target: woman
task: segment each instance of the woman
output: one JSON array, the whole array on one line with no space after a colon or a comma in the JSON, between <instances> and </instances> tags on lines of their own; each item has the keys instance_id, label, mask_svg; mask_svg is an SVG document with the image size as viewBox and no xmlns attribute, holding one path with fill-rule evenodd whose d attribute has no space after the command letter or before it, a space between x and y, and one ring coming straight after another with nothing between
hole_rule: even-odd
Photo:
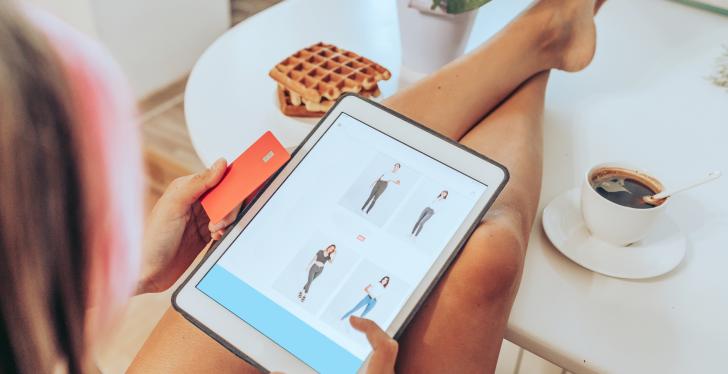
<instances>
[{"instance_id":1,"label":"woman","mask_svg":"<svg viewBox=\"0 0 728 374\"><path fill-rule=\"evenodd\" d=\"M432 130L477 152L484 154L506 166L510 173L509 182L490 208L483 221L474 231L457 257L423 304L399 339L400 354L397 360L397 373L485 373L494 371L509 315L518 289L528 240L538 208L543 159L543 110L550 70L579 71L589 64L596 49L594 14L604 2L600 0L533 0L532 4L490 39L441 69L387 98L382 104L415 120ZM171 310L162 318L129 371L142 373L193 367L200 372L254 373L254 369L209 341L205 335L191 336L197 330ZM461 315L468 310L468 318L452 318ZM183 332L186 340L177 339Z\"/></svg>"},{"instance_id":2,"label":"woman","mask_svg":"<svg viewBox=\"0 0 728 374\"><path fill-rule=\"evenodd\" d=\"M322 250L317 251L312 260L307 267L308 273L307 281L300 292L297 294L301 302L304 302L309 291L311 284L322 272L326 263L333 263L334 258L336 251L336 246L332 244Z\"/></svg>"},{"instance_id":3,"label":"woman","mask_svg":"<svg viewBox=\"0 0 728 374\"><path fill-rule=\"evenodd\" d=\"M142 168L132 97L114 63L94 44L51 17L29 8L17 9L12 1L1 1L0 6L0 204L0 270L4 295L0 300L0 373L78 373L95 372L91 351L133 293L156 292L171 286L213 236L218 237L234 217L228 217L219 225L209 225L197 199L222 179L227 164L220 160L205 172L175 180L156 204L142 231ZM366 333L379 355L377 373L393 365L397 344L368 320L351 320L354 327ZM90 307L97 309L93 319L86 310Z\"/></svg>"},{"instance_id":4,"label":"woman","mask_svg":"<svg viewBox=\"0 0 728 374\"><path fill-rule=\"evenodd\" d=\"M414 238L418 236L422 229L424 225L435 213L435 208L440 206L442 201L446 200L448 195L448 190L443 190L428 206L424 208L414 226L411 232L411 237Z\"/></svg>"},{"instance_id":5,"label":"woman","mask_svg":"<svg viewBox=\"0 0 728 374\"><path fill-rule=\"evenodd\" d=\"M129 297L140 256L142 278L137 291L158 290L171 284L194 258L209 234L204 228L196 198L220 179L223 162L202 174L177 180L158 203L145 228L143 246L139 225L139 157L130 126L117 126L130 117L120 104L120 90L101 83L98 61L91 70L86 58L70 58L72 43L58 44L66 59L62 69L43 37L33 32L9 1L0 2L0 231L0 273L3 277L3 296L0 300L0 372L91 372L90 349L103 324L85 318L85 308L93 304L108 311L100 314L110 319L110 308ZM542 167L542 115L550 68L576 72L588 66L595 52L594 15L602 0L537 0L489 41L435 73L387 99L385 105L428 126L432 130L501 162L510 170L511 180L401 337L402 356L397 361L398 372L493 372L511 308L516 295L528 239L538 206ZM253 369L171 310L162 319L141 350L128 372L257 372ZM371 322L351 317L353 326L365 332L374 349L369 371L393 373L398 346ZM47 31L55 44L69 32ZM451 318L468 309L470 318ZM224 224L208 227L218 235ZM115 143L107 139L120 136Z\"/></svg>"},{"instance_id":6,"label":"woman","mask_svg":"<svg viewBox=\"0 0 728 374\"><path fill-rule=\"evenodd\" d=\"M342 320L349 317L359 309L364 308L364 309L360 316L362 318L366 315L376 306L377 300L381 293L386 289L390 281L390 276L384 276L381 280L374 285L370 284L365 287L364 291L366 294L362 300L340 318Z\"/></svg>"},{"instance_id":7,"label":"woman","mask_svg":"<svg viewBox=\"0 0 728 374\"><path fill-rule=\"evenodd\" d=\"M396 185L400 185L400 181L397 177L396 174L402 166L396 162L393 166L391 171L381 175L380 177L371 184L371 192L361 209L367 215L376 203L376 202L388 187L389 183L392 183Z\"/></svg>"}]
</instances>

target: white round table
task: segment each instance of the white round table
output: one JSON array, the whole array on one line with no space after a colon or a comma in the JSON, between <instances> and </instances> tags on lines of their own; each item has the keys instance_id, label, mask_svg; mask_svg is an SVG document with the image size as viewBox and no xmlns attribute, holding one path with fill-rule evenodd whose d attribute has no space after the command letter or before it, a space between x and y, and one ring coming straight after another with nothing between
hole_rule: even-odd
<instances>
[{"instance_id":1,"label":"white round table","mask_svg":"<svg viewBox=\"0 0 728 374\"><path fill-rule=\"evenodd\" d=\"M331 43L356 52L387 67L394 75L389 81L379 83L383 98L397 91L400 59L397 19L393 1L307 1L295 0L283 2L245 20L224 34L205 51L191 72L185 94L185 113L193 145L203 162L209 165L221 156L231 161L266 131L270 129L285 147L296 147L318 120L287 117L280 112L276 95L276 82L267 75L273 66L295 51L320 41Z\"/></svg>"},{"instance_id":2,"label":"white round table","mask_svg":"<svg viewBox=\"0 0 728 374\"><path fill-rule=\"evenodd\" d=\"M716 61L728 40L728 18L661 0L609 0L598 17L598 53L591 67L578 74L553 73L548 88L545 119L545 156L541 208L561 192L579 184L583 172L590 166L604 161L625 160L641 165L661 177L668 186L716 169L728 172L728 92L711 84L707 77L717 72ZM651 280L631 281L610 278L585 270L558 253L545 238L539 222L534 225L519 293L508 323L507 339L573 372L654 373L725 372L724 359L728 346L728 198L715 198L728 192L728 177L719 181L685 193L672 201L669 212L688 237L689 247L686 259L675 271ZM397 91L400 53L395 1L288 0L248 19L221 36L202 56L191 73L185 97L185 113L194 147L206 165L223 156L231 160L269 128L287 146L297 146L316 121L284 117L277 108L274 81L266 74L275 63L302 47L323 40L357 52L390 68L394 77L380 86L384 97ZM474 27L469 49L488 38L528 4L528 0L496 0L481 9Z\"/></svg>"}]
</instances>

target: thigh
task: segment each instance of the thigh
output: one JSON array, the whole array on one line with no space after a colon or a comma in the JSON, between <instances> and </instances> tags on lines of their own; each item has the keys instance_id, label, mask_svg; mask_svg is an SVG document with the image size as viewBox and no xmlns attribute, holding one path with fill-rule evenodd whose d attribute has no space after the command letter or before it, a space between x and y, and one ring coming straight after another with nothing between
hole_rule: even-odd
<instances>
[{"instance_id":1,"label":"thigh","mask_svg":"<svg viewBox=\"0 0 728 374\"><path fill-rule=\"evenodd\" d=\"M495 367L507 320L514 297L523 262L523 249L516 230L512 228L508 217L495 215L476 230L457 259L424 304L400 340L400 352L398 358L397 373L439 373L446 372L469 373L492 372Z\"/></svg>"},{"instance_id":2,"label":"thigh","mask_svg":"<svg viewBox=\"0 0 728 374\"><path fill-rule=\"evenodd\" d=\"M222 374L226 373L249 374L257 374L261 372L235 355L194 326L171 308L164 315L140 350L126 373L211 373Z\"/></svg>"},{"instance_id":3,"label":"thigh","mask_svg":"<svg viewBox=\"0 0 728 374\"><path fill-rule=\"evenodd\" d=\"M434 211L431 209L426 209L424 213L423 214L422 222L423 224L427 221L434 215Z\"/></svg>"},{"instance_id":4,"label":"thigh","mask_svg":"<svg viewBox=\"0 0 728 374\"><path fill-rule=\"evenodd\" d=\"M417 220L418 225L419 224L425 216L426 214L426 210L423 210L419 216Z\"/></svg>"},{"instance_id":5,"label":"thigh","mask_svg":"<svg viewBox=\"0 0 728 374\"><path fill-rule=\"evenodd\" d=\"M379 187L376 183L371 187L370 196L374 196L377 192Z\"/></svg>"},{"instance_id":6,"label":"thigh","mask_svg":"<svg viewBox=\"0 0 728 374\"><path fill-rule=\"evenodd\" d=\"M310 268L307 281L307 285L310 286L310 285L321 273L323 269L323 268L314 265Z\"/></svg>"},{"instance_id":7,"label":"thigh","mask_svg":"<svg viewBox=\"0 0 728 374\"><path fill-rule=\"evenodd\" d=\"M363 315L365 315L373 309L377 303L377 300L375 299L368 299L365 305L365 309L362 314Z\"/></svg>"},{"instance_id":8,"label":"thigh","mask_svg":"<svg viewBox=\"0 0 728 374\"><path fill-rule=\"evenodd\" d=\"M476 151L490 156L506 165L511 173L510 181L488 213L484 222L475 231L456 260L438 285L400 341L399 372L427 373L432 372L493 372L511 308L520 280L527 242L538 204L542 157L542 137L541 118L548 73L542 73L527 81L506 101L465 136L460 142Z\"/></svg>"},{"instance_id":9,"label":"thigh","mask_svg":"<svg viewBox=\"0 0 728 374\"><path fill-rule=\"evenodd\" d=\"M365 306L368 305L368 301L369 301L367 297L365 296L357 303L354 309L360 309L360 308Z\"/></svg>"},{"instance_id":10,"label":"thigh","mask_svg":"<svg viewBox=\"0 0 728 374\"><path fill-rule=\"evenodd\" d=\"M386 189L388 185L386 182L378 182L378 184L376 187L377 189L375 194L377 195L375 196L380 196Z\"/></svg>"}]
</instances>

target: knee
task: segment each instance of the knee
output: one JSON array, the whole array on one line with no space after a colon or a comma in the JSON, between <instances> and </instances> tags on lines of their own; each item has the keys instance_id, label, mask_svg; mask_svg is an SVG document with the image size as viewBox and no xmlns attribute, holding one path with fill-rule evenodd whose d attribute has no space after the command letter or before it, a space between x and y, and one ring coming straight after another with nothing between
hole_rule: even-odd
<instances>
[{"instance_id":1,"label":"knee","mask_svg":"<svg viewBox=\"0 0 728 374\"><path fill-rule=\"evenodd\" d=\"M519 284L523 268L527 240L516 225L505 224L501 222L486 222L476 229L467 245L466 249L472 254L468 266L473 277L471 281L481 286L472 288L478 291L478 296L489 300L498 298L509 297L515 293Z\"/></svg>"}]
</instances>

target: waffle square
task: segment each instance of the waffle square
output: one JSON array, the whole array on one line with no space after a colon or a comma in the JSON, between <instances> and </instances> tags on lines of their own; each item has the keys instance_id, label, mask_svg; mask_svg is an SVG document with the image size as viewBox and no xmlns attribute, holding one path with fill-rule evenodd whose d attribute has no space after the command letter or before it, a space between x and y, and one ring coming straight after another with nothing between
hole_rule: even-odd
<instances>
[{"instance_id":1,"label":"waffle square","mask_svg":"<svg viewBox=\"0 0 728 374\"><path fill-rule=\"evenodd\" d=\"M392 74L384 67L368 59L353 52L341 49L333 45L320 42L309 47L299 50L279 63L269 72L270 76L293 95L298 95L304 104L315 104L327 101L333 102L344 93L349 92L361 94L365 92L373 94L378 92L377 82L381 80L388 80ZM294 104L297 104L298 98L294 98Z\"/></svg>"}]
</instances>

